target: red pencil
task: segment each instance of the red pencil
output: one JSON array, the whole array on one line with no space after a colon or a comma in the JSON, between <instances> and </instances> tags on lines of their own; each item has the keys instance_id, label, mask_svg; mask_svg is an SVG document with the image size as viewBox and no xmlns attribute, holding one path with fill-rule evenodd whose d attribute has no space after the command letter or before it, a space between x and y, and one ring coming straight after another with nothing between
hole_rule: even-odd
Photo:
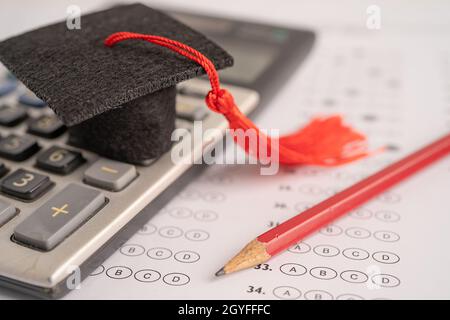
<instances>
[{"instance_id":1,"label":"red pencil","mask_svg":"<svg viewBox=\"0 0 450 320\"><path fill-rule=\"evenodd\" d=\"M267 261L273 256L285 250L307 236L360 205L431 163L444 156L450 152L450 133L438 140L361 181L290 219L257 237L245 246L241 251L216 273L216 276L227 274L240 270L252 267Z\"/></svg>"}]
</instances>

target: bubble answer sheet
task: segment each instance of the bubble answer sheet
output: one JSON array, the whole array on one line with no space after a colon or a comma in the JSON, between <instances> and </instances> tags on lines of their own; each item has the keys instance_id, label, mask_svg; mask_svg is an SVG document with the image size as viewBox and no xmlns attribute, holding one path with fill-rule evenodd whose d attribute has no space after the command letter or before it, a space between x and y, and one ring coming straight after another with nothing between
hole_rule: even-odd
<instances>
[{"instance_id":1,"label":"bubble answer sheet","mask_svg":"<svg viewBox=\"0 0 450 320\"><path fill-rule=\"evenodd\" d=\"M363 30L324 28L318 30L319 38L315 48L306 62L256 120L260 128L284 128L282 133L295 129L314 115L339 113L349 123L367 135L371 149L386 146L386 151L355 163L335 168L302 167L282 168L274 176L262 176L257 165L213 165L187 187L112 256L93 272L79 287L68 294L65 299L378 299L450 299L450 254L446 247L450 240L450 156L442 159L294 246L287 251L252 269L217 278L213 274L249 241L268 229L432 141L450 130L450 45L447 33L437 33L427 30L412 32L398 28L385 35ZM13 297L10 291L0 291L1 298Z\"/></svg>"}]
</instances>

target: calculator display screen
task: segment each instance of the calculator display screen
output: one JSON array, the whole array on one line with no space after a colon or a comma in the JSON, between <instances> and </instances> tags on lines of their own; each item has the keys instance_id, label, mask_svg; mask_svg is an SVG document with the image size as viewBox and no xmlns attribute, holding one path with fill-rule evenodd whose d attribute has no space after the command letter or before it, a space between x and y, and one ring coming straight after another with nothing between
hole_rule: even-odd
<instances>
[{"instance_id":1,"label":"calculator display screen","mask_svg":"<svg viewBox=\"0 0 450 320\"><path fill-rule=\"evenodd\" d=\"M170 15L189 26L199 31L221 46L234 57L234 66L220 71L220 80L227 84L249 88L258 92L260 96L260 105L271 99L286 82L295 69L303 62L313 46L315 38L314 32L302 29L295 29L267 24L220 17L215 17L182 12L176 12L170 11Z\"/></svg>"},{"instance_id":2,"label":"calculator display screen","mask_svg":"<svg viewBox=\"0 0 450 320\"><path fill-rule=\"evenodd\" d=\"M246 84L251 84L271 65L276 58L279 50L276 47L258 43L248 43L232 39L217 39L216 42L227 50L234 58L234 66L230 68L220 71L220 75L223 80L230 83L239 82Z\"/></svg>"}]
</instances>

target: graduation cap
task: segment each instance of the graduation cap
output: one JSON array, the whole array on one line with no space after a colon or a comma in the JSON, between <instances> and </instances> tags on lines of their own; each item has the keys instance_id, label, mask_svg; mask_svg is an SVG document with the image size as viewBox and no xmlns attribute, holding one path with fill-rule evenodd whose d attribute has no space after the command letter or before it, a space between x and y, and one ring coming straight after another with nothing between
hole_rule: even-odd
<instances>
[{"instance_id":1,"label":"graduation cap","mask_svg":"<svg viewBox=\"0 0 450 320\"><path fill-rule=\"evenodd\" d=\"M69 128L69 143L90 150L107 157L127 162L140 163L157 157L171 147L170 137L175 124L175 85L179 82L205 74L203 68L196 63L167 49L146 42L120 43L113 50L103 45L104 39L112 33L125 30L140 33L149 33L177 40L198 50L211 60L217 69L231 66L234 60L227 52L201 34L163 13L140 4L131 4L81 16L81 29L69 30L65 21L16 36L0 43L0 59L10 71L50 107Z\"/></svg>"}]
</instances>

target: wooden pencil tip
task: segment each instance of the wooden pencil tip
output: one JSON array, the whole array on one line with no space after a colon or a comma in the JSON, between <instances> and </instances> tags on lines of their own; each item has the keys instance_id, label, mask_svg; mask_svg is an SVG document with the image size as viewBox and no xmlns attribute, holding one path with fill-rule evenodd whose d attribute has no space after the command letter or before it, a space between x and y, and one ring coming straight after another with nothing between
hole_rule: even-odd
<instances>
[{"instance_id":1,"label":"wooden pencil tip","mask_svg":"<svg viewBox=\"0 0 450 320\"><path fill-rule=\"evenodd\" d=\"M226 273L224 269L224 268L223 266L220 270L215 273L215 276L219 277L220 276L225 275Z\"/></svg>"}]
</instances>

